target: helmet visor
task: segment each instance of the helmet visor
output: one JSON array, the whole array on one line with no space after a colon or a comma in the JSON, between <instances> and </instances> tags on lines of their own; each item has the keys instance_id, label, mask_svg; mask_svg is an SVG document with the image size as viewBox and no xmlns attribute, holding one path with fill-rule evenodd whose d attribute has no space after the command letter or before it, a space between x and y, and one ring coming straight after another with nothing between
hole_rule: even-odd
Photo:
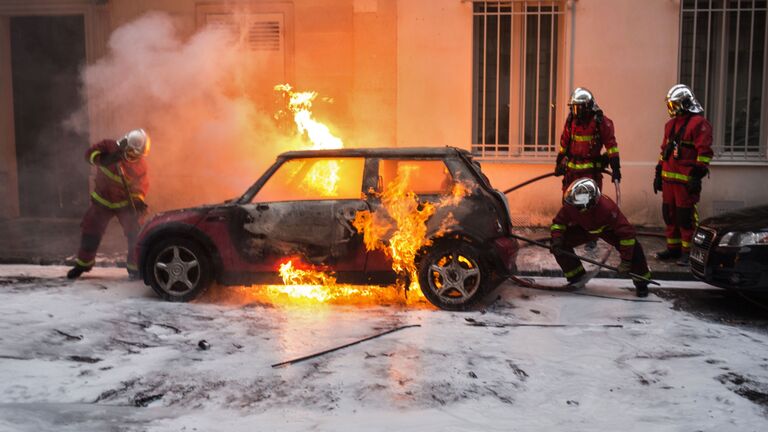
<instances>
[{"instance_id":1,"label":"helmet visor","mask_svg":"<svg viewBox=\"0 0 768 432\"><path fill-rule=\"evenodd\" d=\"M667 106L668 114L673 117L682 112L682 103L679 101L674 101L670 100L668 101L667 102Z\"/></svg>"}]
</instances>

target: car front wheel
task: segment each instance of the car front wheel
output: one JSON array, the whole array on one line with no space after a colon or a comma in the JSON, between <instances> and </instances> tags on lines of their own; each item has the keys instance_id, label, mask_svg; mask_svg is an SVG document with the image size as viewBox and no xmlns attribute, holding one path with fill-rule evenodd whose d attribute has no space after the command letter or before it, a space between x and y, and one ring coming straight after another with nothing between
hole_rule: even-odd
<instances>
[{"instance_id":1,"label":"car front wheel","mask_svg":"<svg viewBox=\"0 0 768 432\"><path fill-rule=\"evenodd\" d=\"M145 270L149 277L152 288L163 299L175 302L186 302L195 299L207 290L212 283L213 268L206 252L198 243L185 239L176 238L163 241L154 246L149 254Z\"/></svg>"},{"instance_id":2,"label":"car front wheel","mask_svg":"<svg viewBox=\"0 0 768 432\"><path fill-rule=\"evenodd\" d=\"M424 296L434 305L445 310L459 311L469 309L485 298L491 289L491 272L489 267L482 258L479 250L474 246L466 242L458 240L444 240L436 243L426 254L420 262L419 269L419 283Z\"/></svg>"}]
</instances>

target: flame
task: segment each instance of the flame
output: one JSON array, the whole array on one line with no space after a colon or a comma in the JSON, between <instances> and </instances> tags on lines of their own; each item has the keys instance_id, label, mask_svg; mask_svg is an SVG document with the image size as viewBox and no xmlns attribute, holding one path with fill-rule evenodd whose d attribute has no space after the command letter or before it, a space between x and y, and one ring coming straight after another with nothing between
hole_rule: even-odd
<instances>
[{"instance_id":1,"label":"flame","mask_svg":"<svg viewBox=\"0 0 768 432\"><path fill-rule=\"evenodd\" d=\"M308 139L311 145L305 149L311 150L326 149L338 149L343 147L343 141L331 133L327 126L313 118L311 107L317 95L315 91L295 92L290 84L279 84L274 87L275 91L281 92L288 100L288 109L293 115L293 120L296 125L298 134ZM325 197L333 197L338 196L338 185L340 178L339 172L340 168L336 161L320 161L315 163L303 180L300 186L316 192ZM277 112L276 117L280 117L284 112Z\"/></svg>"}]
</instances>

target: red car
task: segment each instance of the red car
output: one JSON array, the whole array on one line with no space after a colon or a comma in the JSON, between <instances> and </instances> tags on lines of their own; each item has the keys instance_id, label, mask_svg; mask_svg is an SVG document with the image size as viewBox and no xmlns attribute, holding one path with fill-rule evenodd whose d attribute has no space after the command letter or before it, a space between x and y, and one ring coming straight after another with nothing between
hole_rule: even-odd
<instances>
[{"instance_id":1,"label":"red car","mask_svg":"<svg viewBox=\"0 0 768 432\"><path fill-rule=\"evenodd\" d=\"M506 197L493 187L467 151L451 147L439 148L355 149L297 151L284 153L241 197L234 201L160 213L145 224L136 245L141 277L163 298L170 301L189 301L200 295L214 282L223 285L247 285L263 283L279 283L278 266L289 258L298 259L302 265L333 272L339 283L390 285L396 278L391 261L380 250L367 251L361 234L352 224L358 212L367 211L374 215L385 210L382 200L395 177L406 171L410 173L406 189L416 194L421 203L442 203L426 222L426 236L433 242L420 250L415 260L420 286L426 298L440 309L464 310L484 299L510 274L516 271L517 242L508 236L511 225ZM458 181L465 189L465 195L459 199L446 201ZM322 179L335 178L333 192L321 191Z\"/></svg>"}]
</instances>

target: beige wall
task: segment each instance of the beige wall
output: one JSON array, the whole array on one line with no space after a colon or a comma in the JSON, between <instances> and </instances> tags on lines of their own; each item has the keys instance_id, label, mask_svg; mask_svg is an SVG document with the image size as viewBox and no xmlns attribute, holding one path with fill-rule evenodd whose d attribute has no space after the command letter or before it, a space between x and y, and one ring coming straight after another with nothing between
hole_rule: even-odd
<instances>
[{"instance_id":1,"label":"beige wall","mask_svg":"<svg viewBox=\"0 0 768 432\"><path fill-rule=\"evenodd\" d=\"M267 7L278 6L290 11L287 79L300 90L310 89L335 99L332 105L322 106L321 117L348 146L470 146L472 103L472 3L458 0L244 0L224 3L240 6ZM623 206L634 224L660 224L660 197L652 194L651 182L666 115L663 100L666 90L676 81L679 26L679 0L580 0L567 2L569 9L565 19L565 66L559 91L562 99L569 93L568 78L573 75L573 85L590 87L604 111L614 121L623 163ZM216 3L191 0L110 0L107 5L95 8L87 0L18 0L0 5L0 17L9 15L8 7L48 14L69 6L85 12L89 63L103 55L109 32L152 10L172 14L182 32L190 36L196 29L196 5ZM748 205L768 202L768 188L758 188L768 167L714 167L705 188L701 209L704 216L711 214L713 200L742 200ZM15 215L16 192L8 77L0 74L0 180L0 199L7 203L0 208L0 217ZM558 179L549 179L509 195L512 212L518 223L546 224L560 204L560 187ZM483 163L484 169L496 187L503 189L537 175L553 170L553 163ZM93 136L115 128L108 113L91 113ZM7 38L0 18L0 56L7 55ZM565 114L562 106L556 128L560 130ZM571 8L575 6L575 25L572 29Z\"/></svg>"}]
</instances>

